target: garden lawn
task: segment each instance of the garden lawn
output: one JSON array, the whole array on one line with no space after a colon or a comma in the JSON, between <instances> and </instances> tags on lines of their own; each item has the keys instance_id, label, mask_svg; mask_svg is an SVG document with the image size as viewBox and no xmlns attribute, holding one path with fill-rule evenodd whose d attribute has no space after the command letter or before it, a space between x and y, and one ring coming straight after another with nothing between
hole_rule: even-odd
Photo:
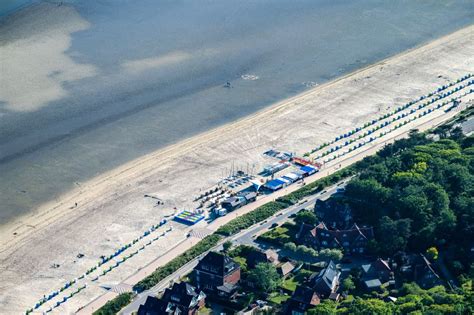
<instances>
[{"instance_id":1,"label":"garden lawn","mask_svg":"<svg viewBox=\"0 0 474 315\"><path fill-rule=\"evenodd\" d=\"M296 277L293 277L285 279L283 282L282 281L281 287L292 292L294 292L299 283L296 279Z\"/></svg>"},{"instance_id":2,"label":"garden lawn","mask_svg":"<svg viewBox=\"0 0 474 315\"><path fill-rule=\"evenodd\" d=\"M289 295L286 295L278 293L272 293L269 299L267 300L275 304L281 304L287 301L290 297Z\"/></svg>"}]
</instances>

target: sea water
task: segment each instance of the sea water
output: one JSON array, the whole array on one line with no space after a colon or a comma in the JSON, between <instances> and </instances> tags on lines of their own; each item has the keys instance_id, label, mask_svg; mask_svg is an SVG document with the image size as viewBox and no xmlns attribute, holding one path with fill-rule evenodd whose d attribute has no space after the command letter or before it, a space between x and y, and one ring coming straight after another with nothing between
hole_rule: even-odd
<instances>
[{"instance_id":1,"label":"sea water","mask_svg":"<svg viewBox=\"0 0 474 315\"><path fill-rule=\"evenodd\" d=\"M97 1L77 0L73 1L48 1L58 5L71 6L85 26L69 35L69 47L59 53L78 69L94 69L81 78L55 81L62 93L53 100L40 102L32 98L29 110L23 110L7 98L3 98L0 85L0 222L4 223L18 215L30 211L43 202L53 199L89 179L126 162L183 139L253 113L271 104L347 73L449 33L474 22L473 0L433 1L393 0L389 1L291 0L235 0L206 1L109 0ZM0 16L24 5L27 1L3 1L0 6ZM0 18L0 36L14 20L14 15ZM69 70L57 69L47 74L46 78L59 76ZM53 31L45 25L28 36ZM0 58L2 47L12 43L0 41ZM34 12L34 6L23 10ZM21 81L17 88L21 94Z\"/></svg>"}]
</instances>

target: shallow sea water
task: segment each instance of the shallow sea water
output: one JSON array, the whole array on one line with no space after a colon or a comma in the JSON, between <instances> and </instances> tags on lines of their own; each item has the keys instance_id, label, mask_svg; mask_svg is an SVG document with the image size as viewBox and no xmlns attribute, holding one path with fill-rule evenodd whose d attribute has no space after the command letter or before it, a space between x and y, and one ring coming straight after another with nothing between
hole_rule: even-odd
<instances>
[{"instance_id":1,"label":"shallow sea water","mask_svg":"<svg viewBox=\"0 0 474 315\"><path fill-rule=\"evenodd\" d=\"M474 5L472 1L371 0L359 1L322 0L204 1L109 0L95 1L62 1L73 7L89 27L71 34L70 47L63 53L77 65L87 65L95 69L95 75L60 83L65 96L38 105L34 111L19 111L6 99L2 99L0 86L0 222L5 222L105 171L172 143L253 113L275 102L347 73L466 26L474 21ZM0 7L0 15L15 7L15 1L5 1ZM0 31L7 29L10 19L3 17ZM223 87L229 81L231 88Z\"/></svg>"}]
</instances>

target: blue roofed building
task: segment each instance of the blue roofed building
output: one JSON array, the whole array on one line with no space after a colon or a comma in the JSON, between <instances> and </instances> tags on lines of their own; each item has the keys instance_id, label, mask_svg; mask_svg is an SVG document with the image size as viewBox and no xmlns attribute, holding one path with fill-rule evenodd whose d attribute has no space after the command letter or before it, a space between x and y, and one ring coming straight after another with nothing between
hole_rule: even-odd
<instances>
[{"instance_id":1,"label":"blue roofed building","mask_svg":"<svg viewBox=\"0 0 474 315\"><path fill-rule=\"evenodd\" d=\"M264 187L272 191L275 191L280 189L287 185L287 183L278 179L273 179L275 180L271 180L264 185Z\"/></svg>"},{"instance_id":2,"label":"blue roofed building","mask_svg":"<svg viewBox=\"0 0 474 315\"><path fill-rule=\"evenodd\" d=\"M305 166L301 167L300 170L301 171L303 172L303 176L308 176L313 174L317 172L318 171L315 167L308 165Z\"/></svg>"}]
</instances>

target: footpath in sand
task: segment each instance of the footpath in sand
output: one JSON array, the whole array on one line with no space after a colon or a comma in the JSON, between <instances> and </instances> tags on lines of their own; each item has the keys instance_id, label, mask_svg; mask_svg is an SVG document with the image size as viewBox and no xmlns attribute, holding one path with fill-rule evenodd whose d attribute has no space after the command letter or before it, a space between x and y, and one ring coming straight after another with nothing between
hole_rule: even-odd
<instances>
[{"instance_id":1,"label":"footpath in sand","mask_svg":"<svg viewBox=\"0 0 474 315\"><path fill-rule=\"evenodd\" d=\"M219 180L225 168L231 165L253 165L260 170L264 161L262 153L271 147L301 154L334 137L433 90L474 70L474 27L471 26L412 51L399 55L275 105L268 109L240 121L224 126L148 155L90 181L77 190L65 195L58 202L42 205L35 216L26 217L2 229L0 236L2 240L0 251L0 276L3 281L0 290L0 313L18 314L33 306L43 295L59 288L66 282L82 274L99 260L101 255L108 255L138 236L149 227L174 212L173 208L191 207L192 201L200 189L207 189ZM176 225L176 230L158 244L133 257L132 263L117 269L54 311L61 313L71 313L104 293L103 287L118 284L183 239L190 229ZM164 202L164 206L155 207L155 203L142 195L151 193L159 196ZM85 256L78 258L79 252ZM53 263L60 267L52 268Z\"/></svg>"}]
</instances>

